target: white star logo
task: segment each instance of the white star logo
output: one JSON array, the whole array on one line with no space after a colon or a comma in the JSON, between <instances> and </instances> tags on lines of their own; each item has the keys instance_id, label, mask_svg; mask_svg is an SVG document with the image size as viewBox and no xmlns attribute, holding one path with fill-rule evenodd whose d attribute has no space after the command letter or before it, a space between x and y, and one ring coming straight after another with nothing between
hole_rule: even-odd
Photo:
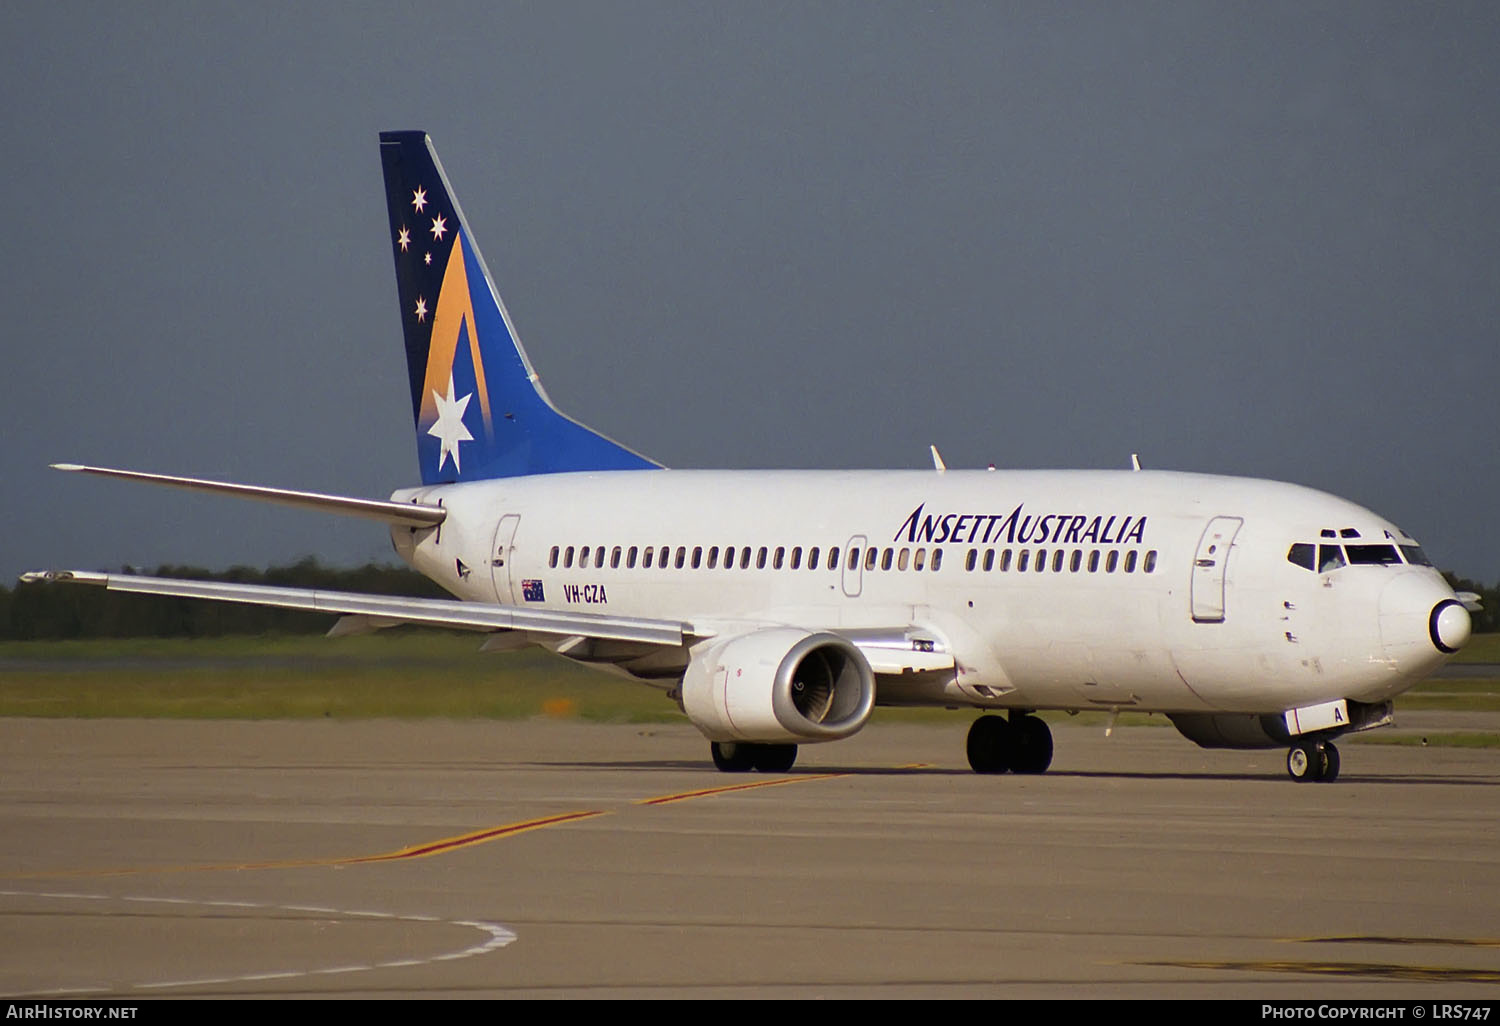
<instances>
[{"instance_id":1,"label":"white star logo","mask_svg":"<svg viewBox=\"0 0 1500 1026\"><path fill-rule=\"evenodd\" d=\"M430 265L432 261L431 252L424 253L424 264Z\"/></svg>"},{"instance_id":2,"label":"white star logo","mask_svg":"<svg viewBox=\"0 0 1500 1026\"><path fill-rule=\"evenodd\" d=\"M440 241L447 229L445 219L441 214L433 220L431 231L435 239Z\"/></svg>"},{"instance_id":3,"label":"white star logo","mask_svg":"<svg viewBox=\"0 0 1500 1026\"><path fill-rule=\"evenodd\" d=\"M459 442L473 440L473 436L463 423L463 416L473 393L454 399L454 381L450 373L446 397L439 394L434 390L432 394L437 406L437 419L426 433L440 440L439 472L441 472L449 455L453 458L456 472L461 472L459 453Z\"/></svg>"},{"instance_id":4,"label":"white star logo","mask_svg":"<svg viewBox=\"0 0 1500 1026\"><path fill-rule=\"evenodd\" d=\"M410 232L404 225L400 231L398 237L398 245L403 252L407 251L410 243Z\"/></svg>"},{"instance_id":5,"label":"white star logo","mask_svg":"<svg viewBox=\"0 0 1500 1026\"><path fill-rule=\"evenodd\" d=\"M412 203L416 211L421 212L426 204L426 194L424 189L419 186L414 192L414 197Z\"/></svg>"},{"instance_id":6,"label":"white star logo","mask_svg":"<svg viewBox=\"0 0 1500 1026\"><path fill-rule=\"evenodd\" d=\"M424 298L419 296L414 312L419 323L424 321L427 310Z\"/></svg>"}]
</instances>

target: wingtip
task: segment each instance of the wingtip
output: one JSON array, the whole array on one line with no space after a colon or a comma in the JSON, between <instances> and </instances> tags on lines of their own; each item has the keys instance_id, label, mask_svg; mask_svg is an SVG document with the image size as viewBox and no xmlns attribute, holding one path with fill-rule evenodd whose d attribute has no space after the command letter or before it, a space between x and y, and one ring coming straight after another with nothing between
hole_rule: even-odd
<instances>
[{"instance_id":1,"label":"wingtip","mask_svg":"<svg viewBox=\"0 0 1500 1026\"><path fill-rule=\"evenodd\" d=\"M99 572L64 570L40 570L25 572L18 576L21 583L38 583L67 582L108 586L109 574Z\"/></svg>"},{"instance_id":2,"label":"wingtip","mask_svg":"<svg viewBox=\"0 0 1500 1026\"><path fill-rule=\"evenodd\" d=\"M85 470L86 466L73 463L53 463L48 466L56 470L71 472L76 472Z\"/></svg>"}]
</instances>

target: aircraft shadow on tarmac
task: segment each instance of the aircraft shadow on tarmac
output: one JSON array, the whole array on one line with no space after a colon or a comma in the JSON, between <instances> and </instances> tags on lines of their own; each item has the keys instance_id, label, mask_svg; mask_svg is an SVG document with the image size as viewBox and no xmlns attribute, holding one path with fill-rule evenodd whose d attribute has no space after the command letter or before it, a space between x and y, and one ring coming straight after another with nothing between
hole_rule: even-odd
<instances>
[{"instance_id":1,"label":"aircraft shadow on tarmac","mask_svg":"<svg viewBox=\"0 0 1500 1026\"><path fill-rule=\"evenodd\" d=\"M530 762L532 766L568 770L702 771L706 780L728 785L811 776L917 776L974 777L973 771L969 768L925 766L837 766L798 767L781 774L746 773L742 774L724 774L713 770L710 764L696 760L567 760ZM1230 782L1263 781L1288 785L1285 772L1235 773L1140 771L1049 770L1046 774L1018 775L1019 780L1073 779ZM1500 778L1432 774L1390 775L1348 774L1339 784L1349 786L1390 784L1432 786L1500 787Z\"/></svg>"}]
</instances>

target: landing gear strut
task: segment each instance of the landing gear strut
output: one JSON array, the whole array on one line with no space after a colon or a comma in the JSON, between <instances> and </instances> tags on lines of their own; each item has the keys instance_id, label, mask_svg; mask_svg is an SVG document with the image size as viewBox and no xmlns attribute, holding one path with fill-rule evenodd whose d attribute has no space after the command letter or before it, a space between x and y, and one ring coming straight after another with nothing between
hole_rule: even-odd
<instances>
[{"instance_id":1,"label":"landing gear strut","mask_svg":"<svg viewBox=\"0 0 1500 1026\"><path fill-rule=\"evenodd\" d=\"M1339 749L1330 741L1304 741L1290 748L1287 757L1288 773L1295 782L1332 782L1337 779L1340 767Z\"/></svg>"},{"instance_id":2,"label":"landing gear strut","mask_svg":"<svg viewBox=\"0 0 1500 1026\"><path fill-rule=\"evenodd\" d=\"M973 723L967 737L966 750L970 766L976 773L989 774L1010 771L1021 774L1041 774L1049 767L1054 752L1051 731L1043 720L1029 713L1013 712L1008 720L992 715L983 715Z\"/></svg>"},{"instance_id":3,"label":"landing gear strut","mask_svg":"<svg viewBox=\"0 0 1500 1026\"><path fill-rule=\"evenodd\" d=\"M772 744L737 742L712 742L710 748L715 767L724 772L746 772L752 769L767 773L783 773L791 770L797 755L797 746L793 744Z\"/></svg>"}]
</instances>

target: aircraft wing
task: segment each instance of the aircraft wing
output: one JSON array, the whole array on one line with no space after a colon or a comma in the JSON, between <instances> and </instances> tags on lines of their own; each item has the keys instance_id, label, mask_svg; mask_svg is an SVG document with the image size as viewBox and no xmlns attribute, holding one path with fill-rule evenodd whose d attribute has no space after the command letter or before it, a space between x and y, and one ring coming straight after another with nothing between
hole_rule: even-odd
<instances>
[{"instance_id":1,"label":"aircraft wing","mask_svg":"<svg viewBox=\"0 0 1500 1026\"><path fill-rule=\"evenodd\" d=\"M80 571L40 571L23 574L20 580L94 585L114 591L204 599L364 617L372 628L405 624L477 630L511 630L675 646L696 635L687 623L537 609L455 600L393 596Z\"/></svg>"},{"instance_id":2,"label":"aircraft wing","mask_svg":"<svg viewBox=\"0 0 1500 1026\"><path fill-rule=\"evenodd\" d=\"M754 630L753 624L704 624L522 607L447 599L435 599L83 571L32 571L21 575L21 581L92 585L114 591L243 603L342 615L330 635L360 633L403 624L482 631L518 631L580 641L584 639L679 647L710 637ZM952 652L928 631L906 626L888 629L843 631L849 642L862 651L875 674L898 674L953 669Z\"/></svg>"}]
</instances>

